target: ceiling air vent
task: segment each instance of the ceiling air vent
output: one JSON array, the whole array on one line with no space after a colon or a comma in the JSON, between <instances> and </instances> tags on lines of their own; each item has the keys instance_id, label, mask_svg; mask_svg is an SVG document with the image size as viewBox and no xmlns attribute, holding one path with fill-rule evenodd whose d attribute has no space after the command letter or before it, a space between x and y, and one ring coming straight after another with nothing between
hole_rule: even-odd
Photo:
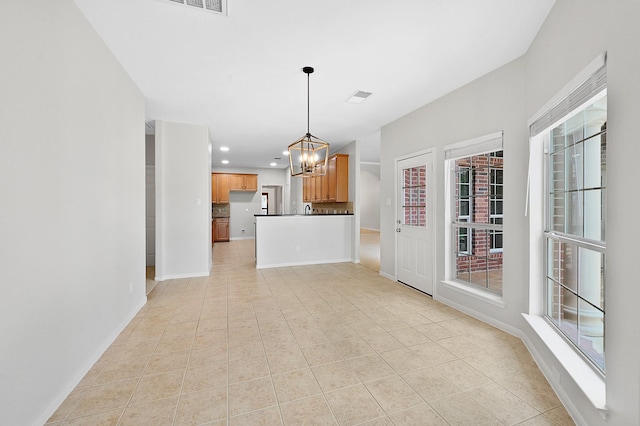
<instances>
[{"instance_id":1,"label":"ceiling air vent","mask_svg":"<svg viewBox=\"0 0 640 426\"><path fill-rule=\"evenodd\" d=\"M358 90L352 95L347 99L347 102L356 103L361 103L369 97L372 93Z\"/></svg>"},{"instance_id":2,"label":"ceiling air vent","mask_svg":"<svg viewBox=\"0 0 640 426\"><path fill-rule=\"evenodd\" d=\"M164 1L168 1L172 3L176 3L195 8L202 10L224 15L227 15L227 0L162 0Z\"/></svg>"}]
</instances>

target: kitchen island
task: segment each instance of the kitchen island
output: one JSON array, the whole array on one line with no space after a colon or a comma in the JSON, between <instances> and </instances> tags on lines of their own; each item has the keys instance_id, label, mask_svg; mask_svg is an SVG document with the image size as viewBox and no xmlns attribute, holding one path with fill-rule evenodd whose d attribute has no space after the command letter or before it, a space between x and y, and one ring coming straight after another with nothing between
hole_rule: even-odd
<instances>
[{"instance_id":1,"label":"kitchen island","mask_svg":"<svg viewBox=\"0 0 640 426\"><path fill-rule=\"evenodd\" d=\"M354 214L312 214L308 215L255 215L256 233L256 269L315 264L349 262L354 261L353 239L354 221Z\"/></svg>"}]
</instances>

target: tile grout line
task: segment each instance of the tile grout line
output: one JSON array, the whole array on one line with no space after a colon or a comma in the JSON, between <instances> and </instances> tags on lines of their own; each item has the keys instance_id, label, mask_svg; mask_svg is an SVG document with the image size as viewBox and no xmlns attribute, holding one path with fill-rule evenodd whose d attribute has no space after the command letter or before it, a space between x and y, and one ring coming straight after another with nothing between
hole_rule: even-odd
<instances>
[{"instance_id":1,"label":"tile grout line","mask_svg":"<svg viewBox=\"0 0 640 426\"><path fill-rule=\"evenodd\" d=\"M451 395L462 395L477 404L494 420L508 416L517 420L519 424L533 418L537 418L558 424L565 419L559 408L563 407L561 401L547 400L538 400L536 389L538 388L538 375L544 381L535 365L530 365L530 359L526 357L526 351L515 341L496 333L481 333L485 328L478 329L472 320L463 315L456 317L450 317L453 312L448 307L427 303L425 306L431 315L425 318L431 320L431 324L439 325L450 324L445 327L451 334L446 343L440 339L435 339L430 335L442 335L434 328L426 328L420 332L416 328L426 324L412 325L420 318L412 317L414 313L425 312L417 302L416 298L404 291L397 294L398 298L388 299L387 295L396 297L395 293L391 294L394 288L384 282L377 282L373 276L362 274L361 268L355 271L332 265L326 265L312 272L321 274L326 282L323 287L322 280L314 280L300 287L296 287L293 281L304 271L299 268L279 268L276 274L270 274L267 278L262 271L253 271L257 276L252 275L245 263L240 261L240 255L234 255L229 266L220 273L224 278L225 295L226 317L226 359L227 369L226 374L227 394L226 407L227 411L226 420L227 425L231 424L230 399L230 350L229 346L231 318L229 308L232 304L230 298L230 291L233 285L234 295L239 302L244 301L250 304L257 327L257 332L267 365L268 372L271 383L271 390L275 396L275 405L261 408L238 414L243 415L257 412L277 407L281 423L285 421L281 404L276 389L273 367L278 365L272 363L267 355L265 338L272 335L274 331L279 333L285 331L276 324L269 324L263 329L259 324L272 322L268 318L275 317L275 311L283 318L288 330L293 336L291 343L295 342L297 350L301 351L306 363L306 368L310 369L317 384L319 382L300 345L291 325L293 318L287 319L282 309L290 301L296 301L306 322L303 321L299 324L316 325L327 338L327 343L337 351L335 344L336 340L329 338L328 334L343 337L348 332L337 329L343 327L349 327L356 332L358 338L365 341L371 347L372 353L346 359L340 353L340 361L345 363L350 372L358 378L358 384L362 384L385 416L374 420L380 421L384 418L391 422L390 414L384 410L367 385L391 377L400 377L399 383L414 391L419 397L418 401L423 401L445 423L449 424L453 419L448 422L431 404L426 398L431 395L438 395L431 402L445 400L447 396L442 396L437 392L421 385L414 380L421 378L425 379L429 376L404 377L403 374L429 368L451 383L455 392ZM179 308L184 311L181 304L191 304L194 295L201 297L200 312L196 326L196 331L191 338L191 346L186 358L187 362L182 378L176 404L173 411L173 424L178 423L179 406L184 396L188 367L195 354L193 355L196 332L204 316L203 309L206 299L207 291L213 283L219 281L211 279L211 274L206 284L204 294L200 296L198 288L193 288L189 295L180 293L177 286L175 292L167 286L157 285L155 297L148 301L161 306L153 306L141 319L143 320L156 317L147 315L158 313L162 316L166 315L161 308L166 307L166 312L170 312L170 317L164 326L156 327L161 330L159 337L148 345L152 350L135 384L129 384L133 389L120 413L112 413L118 415L117 424L123 424L126 420L125 413L130 408L140 404L132 404L135 394L141 389L142 381L150 370L154 356L159 348L164 335L169 328L173 329L171 322ZM436 355L428 345L415 352L416 362L412 362L404 367L396 361L403 357L388 358L401 369L408 367L416 367L421 363L417 360L424 358L423 367L412 368L402 373L395 370L381 354L390 350L378 351L364 338L371 334L383 334L367 332L370 330L383 332L397 340L401 345L401 349L414 352L410 348L417 345L408 346L403 342L414 343L418 340L410 332L399 334L403 340L396 338L394 333L396 329L401 331L405 329L413 329L426 337L434 345L450 352L454 355L455 359L432 364L435 360L446 359L438 356L434 359L432 355ZM493 404L486 405L480 402L484 397L477 400L471 397L471 392L484 386L497 386L494 390L498 396L503 391L514 398L513 402L520 401L533 409L531 416L526 419L520 419L511 411L507 409L503 410L495 406L496 416L485 407L493 407ZM390 367L393 373L364 382L355 372L354 368L359 369L358 363L351 365L349 361L370 355L374 355L380 358L384 364ZM115 351L98 371L86 387L80 389L81 393L78 401L69 410L62 422L66 422L92 388L130 379L122 379L99 385L95 384L101 372L117 361L119 351ZM454 374L458 369L453 366L446 370L447 376L438 373L437 365L461 361L460 368L466 367L486 378L486 383L476 384L482 380L475 380L474 376L464 379L466 375ZM382 310L402 322L405 326L399 329L393 324L389 325L390 331L385 328L372 328L387 316L371 315ZM145 327L136 336L135 342L149 340L144 332L147 328L146 324L152 324L148 329L154 333L153 321L137 322L127 334L126 339L130 338L143 323ZM325 395L329 394L320 387L320 394L325 404L329 409L333 420L337 423L337 418ZM391 346L385 337L381 335L379 346L385 349ZM446 408L442 402L438 404L445 414L451 415L450 408ZM104 378L112 377L117 368L113 368L105 374ZM361 300L361 296L366 294L366 284L372 285L368 296ZM499 368L502 365L509 373L502 378ZM472 353L471 349L473 345L480 346L480 352ZM410 407L397 411L393 411L393 415L416 408ZM388 406L393 407L394 396L390 394ZM529 401L544 408L545 412L530 405ZM274 314L260 308L268 308L273 304ZM514 391L506 387L519 384L527 388L514 387ZM340 280L336 279L338 273L349 275ZM446 377L450 377L465 388L455 385ZM89 417L115 409L111 409L87 415ZM233 269L237 263L240 270L237 276ZM360 320L362 321L362 327L351 326ZM311 335L312 339L305 339L305 344L317 340ZM288 403L298 401L309 397L302 397L286 402ZM356 312L364 314L369 321L362 319ZM235 286L229 279L229 274L233 274ZM418 387L414 389L408 382L413 381ZM364 374L364 378L382 373ZM475 354L486 354L472 360ZM285 361L286 365L293 366L301 363L292 364ZM187 284L187 290L193 281L189 280ZM520 414L529 415L528 409ZM351 355L359 351L346 351ZM512 383L506 381L520 377ZM386 402L387 397L381 393L380 394ZM168 372L164 371L152 374L163 374ZM256 306L260 312L259 316L256 312ZM342 345L345 350L351 347ZM404 311L408 315L399 315ZM136 345L132 345L130 351L134 349ZM265 320L258 322L258 317ZM425 358L416 354L422 353ZM463 340L471 344L467 346ZM174 364L166 364L172 368ZM425 393L418 390L424 388ZM476 391L478 397L483 396ZM236 309L240 315L241 309ZM468 329L463 334L463 328ZM249 332L244 329L239 332ZM435 310L428 309L435 306ZM336 321L336 317L343 319ZM437 318L437 322L430 319ZM361 424L366 423L373 420L368 420ZM310 312L307 306L312 307ZM478 414L484 418L483 413ZM377 322L372 318L378 318ZM297 368L291 371L301 370ZM294 385L298 382L290 382ZM422 406L422 402L416 406ZM213 418L207 421L212 422ZM424 398L421 393L425 394Z\"/></svg>"},{"instance_id":2,"label":"tile grout line","mask_svg":"<svg viewBox=\"0 0 640 426\"><path fill-rule=\"evenodd\" d=\"M135 393L139 386L142 379L150 364L154 354L157 349L163 334L168 326L170 319L165 326L162 333L161 333L151 354L135 386L124 407L122 412L119 417L116 425L120 425L125 413L129 407ZM175 312L175 307L172 313L172 316ZM138 327L136 326L132 332Z\"/></svg>"},{"instance_id":3,"label":"tile grout line","mask_svg":"<svg viewBox=\"0 0 640 426\"><path fill-rule=\"evenodd\" d=\"M177 401L174 410L172 422L172 426L176 424L178 412L183 395L184 385L189 367L194 348L195 338L202 314L202 310L204 305L204 299L206 294L206 290L200 307L200 313L197 321L196 328L194 332L186 364L185 369L183 376ZM191 282L191 277L188 282L187 287ZM175 309L174 314L175 316Z\"/></svg>"},{"instance_id":4,"label":"tile grout line","mask_svg":"<svg viewBox=\"0 0 640 426\"><path fill-rule=\"evenodd\" d=\"M284 426L284 417L282 413L281 406L278 395L275 388L275 384L273 378L273 374L267 353L266 347L265 347L262 333L262 329L260 327L260 323L256 314L255 307L252 300L252 308L256 317L256 321L261 344L264 352L265 359L269 373L269 377L276 402L276 407L277 407L281 422ZM281 312L280 306L278 306L279 311ZM260 274L264 280L262 272ZM266 407L262 409L270 408Z\"/></svg>"}]
</instances>

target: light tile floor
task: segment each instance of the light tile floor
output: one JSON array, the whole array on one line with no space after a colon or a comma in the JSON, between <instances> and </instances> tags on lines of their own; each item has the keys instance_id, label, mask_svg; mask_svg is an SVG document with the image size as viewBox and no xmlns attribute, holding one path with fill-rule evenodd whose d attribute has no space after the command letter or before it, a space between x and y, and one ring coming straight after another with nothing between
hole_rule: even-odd
<instances>
[{"instance_id":1,"label":"light tile floor","mask_svg":"<svg viewBox=\"0 0 640 426\"><path fill-rule=\"evenodd\" d=\"M379 231L375 231L362 228L360 230L360 264L376 271L380 271L380 235Z\"/></svg>"},{"instance_id":2,"label":"light tile floor","mask_svg":"<svg viewBox=\"0 0 640 426\"><path fill-rule=\"evenodd\" d=\"M214 267L210 277L159 282L149 295L147 303L49 420L49 424L64 425L373 425L573 425L572 420L544 378L520 340L461 313L407 287L384 278L369 268L350 263L260 270L254 269L253 240L215 244Z\"/></svg>"}]
</instances>

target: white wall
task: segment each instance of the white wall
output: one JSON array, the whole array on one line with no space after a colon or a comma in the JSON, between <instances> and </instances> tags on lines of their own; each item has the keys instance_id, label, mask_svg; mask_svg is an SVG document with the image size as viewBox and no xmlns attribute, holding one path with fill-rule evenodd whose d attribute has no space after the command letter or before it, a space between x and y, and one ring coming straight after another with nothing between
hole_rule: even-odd
<instances>
[{"instance_id":1,"label":"white wall","mask_svg":"<svg viewBox=\"0 0 640 426\"><path fill-rule=\"evenodd\" d=\"M637 274L637 256L636 251L638 232L628 224L629 214L640 208L639 198L628 194L637 194L636 171L640 148L635 139L640 115L640 85L637 80L640 73L640 50L638 46L640 30L636 20L640 14L640 2L624 0L614 2L566 0L557 2L526 56L527 63L526 114L529 119L556 93L560 90L587 64L606 49L608 53L607 205L607 237L606 316L606 402L609 419L605 422L543 345L536 346L544 363L558 371L562 390L571 398L571 402L585 423L591 425L605 424L623 425L640 424L640 334L636 319L640 290L634 278ZM528 338L536 339L531 330L525 328Z\"/></svg>"},{"instance_id":2,"label":"white wall","mask_svg":"<svg viewBox=\"0 0 640 426\"><path fill-rule=\"evenodd\" d=\"M361 139L360 138L361 146L361 151L360 158L361 162L366 163L378 163L380 160L381 134L379 130L371 134Z\"/></svg>"},{"instance_id":3,"label":"white wall","mask_svg":"<svg viewBox=\"0 0 640 426\"><path fill-rule=\"evenodd\" d=\"M640 210L640 197L628 195L637 193L637 160L640 156L640 146L635 139L640 115L640 83L638 79L640 72L640 53L637 42L640 38L638 19L640 15L640 2L626 0L607 3L610 20L605 31L609 38L607 46L609 56L608 85L610 126L607 132L612 148L607 150L608 173L607 244L607 284L606 292L607 314L606 331L607 337L607 404L611 411L611 418L621 424L640 424L640 341L640 328L633 319L637 315L640 290L636 279L629 279L638 273L637 245L639 234L635 227L630 228L628 223L629 213ZM595 18L592 23L597 27Z\"/></svg>"},{"instance_id":4,"label":"white wall","mask_svg":"<svg viewBox=\"0 0 640 426\"><path fill-rule=\"evenodd\" d=\"M381 193L382 203L380 220L381 242L381 272L392 277L395 273L395 237L394 158L429 148L434 148L434 182L430 187L435 189L435 199L436 277L433 295L450 302L469 307L482 315L492 318L503 326L518 327L522 319L518 319L527 305L522 295L526 293L527 285L521 274L528 269L527 259L517 255L527 249L527 241L522 238L523 230L528 229L528 223L523 214L525 201L526 171L528 149L523 100L524 94L524 59L519 59L392 123L382 129L381 166ZM503 274L505 307L501 308L443 286L445 268L444 261L444 202L444 145L504 130L505 190L505 261Z\"/></svg>"},{"instance_id":5,"label":"white wall","mask_svg":"<svg viewBox=\"0 0 640 426\"><path fill-rule=\"evenodd\" d=\"M352 231L354 220L354 216L338 215L274 216L262 216L255 217L257 223L256 256L256 265L257 269L353 261L352 254Z\"/></svg>"},{"instance_id":6,"label":"white wall","mask_svg":"<svg viewBox=\"0 0 640 426\"><path fill-rule=\"evenodd\" d=\"M360 194L359 190L360 186L360 151L361 141L354 141L334 153L349 154L349 174L348 178L349 184L349 199L353 204L354 222L352 230L352 258L358 264L360 260L359 254L360 242Z\"/></svg>"},{"instance_id":7,"label":"white wall","mask_svg":"<svg viewBox=\"0 0 640 426\"><path fill-rule=\"evenodd\" d=\"M380 167L379 163L360 163L360 189L359 193L360 203L360 227L371 230L380 230Z\"/></svg>"},{"instance_id":8,"label":"white wall","mask_svg":"<svg viewBox=\"0 0 640 426\"><path fill-rule=\"evenodd\" d=\"M255 192L249 192L231 191L229 199L230 201L230 239L236 239L255 238L254 214L261 214L261 198L262 186L266 185L279 186L285 186L288 169L266 169L219 167L212 169L212 172L225 173L258 174L258 190Z\"/></svg>"},{"instance_id":9,"label":"white wall","mask_svg":"<svg viewBox=\"0 0 640 426\"><path fill-rule=\"evenodd\" d=\"M208 275L211 267L211 184L208 127L199 125L156 121L156 280Z\"/></svg>"},{"instance_id":10,"label":"white wall","mask_svg":"<svg viewBox=\"0 0 640 426\"><path fill-rule=\"evenodd\" d=\"M435 147L436 197L436 297L524 338L550 381L577 422L586 425L623 425L640 424L640 332L636 322L637 303L640 298L640 289L633 278L637 275L636 245L639 233L629 224L630 214L640 207L639 197L628 197L638 192L635 174L640 147L634 140L640 111L640 85L637 77L640 72L639 27L635 21L640 14L640 2L629 0L606 2L595 0L559 0L555 5L529 50L525 56L384 127L382 131L381 166L381 271L393 275L395 262L393 222L394 214L394 185L393 166L395 157L431 147ZM528 154L527 121L599 54L608 50L608 133L607 160L608 200L606 301L607 413L599 412L522 318L521 312L528 312L529 274L528 219L524 217ZM504 129L505 183L505 220L504 307L498 307L450 290L442 285L444 260L443 176L443 145L493 132Z\"/></svg>"},{"instance_id":11,"label":"white wall","mask_svg":"<svg viewBox=\"0 0 640 426\"><path fill-rule=\"evenodd\" d=\"M0 18L0 53L3 59L0 69L0 176L0 269L1 273L0 324L0 425L43 424L145 302L145 191L144 98L71 0L48 1L42 0L29 1L3 0Z\"/></svg>"}]
</instances>

